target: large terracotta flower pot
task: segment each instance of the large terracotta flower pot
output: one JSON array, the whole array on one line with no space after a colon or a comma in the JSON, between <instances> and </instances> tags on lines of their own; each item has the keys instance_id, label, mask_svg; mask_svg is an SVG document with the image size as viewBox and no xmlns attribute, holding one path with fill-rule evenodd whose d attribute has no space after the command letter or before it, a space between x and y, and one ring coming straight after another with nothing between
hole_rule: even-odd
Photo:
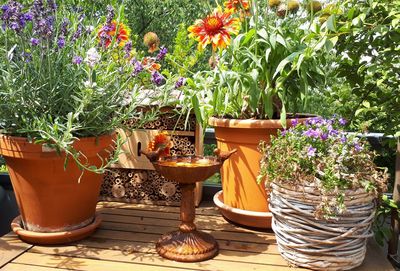
<instances>
[{"instance_id":1,"label":"large terracotta flower pot","mask_svg":"<svg viewBox=\"0 0 400 271\"><path fill-rule=\"evenodd\" d=\"M215 134L218 148L224 151L239 150L223 166L221 170L221 176L223 193L213 198L216 204L224 216L230 220L240 225L262 228L271 228L271 220L272 216L268 208L268 202L264 183L258 184L256 179L259 173L260 167L259 162L261 158L261 154L258 150L258 146L261 140L269 142L271 135L276 135L279 129L283 129L280 120L245 120L231 119L209 118L209 124L215 128ZM291 126L291 121L287 120L287 126ZM302 122L306 119L302 118L297 121Z\"/></svg>"},{"instance_id":2,"label":"large terracotta flower pot","mask_svg":"<svg viewBox=\"0 0 400 271\"><path fill-rule=\"evenodd\" d=\"M82 172L71 158L64 170L65 154L59 154L52 149L40 144L29 143L25 138L0 135L0 154L4 156L14 189L21 216L13 221L12 228L22 239L28 242L40 244L55 244L75 241L90 235L100 223L100 219L94 216L102 179L101 175L86 171ZM108 157L113 145L113 136L107 135L96 138L85 138L78 140L74 143L74 148L82 152L85 157L81 156L82 162L92 165L98 166L102 165L102 160Z\"/></svg>"}]
</instances>

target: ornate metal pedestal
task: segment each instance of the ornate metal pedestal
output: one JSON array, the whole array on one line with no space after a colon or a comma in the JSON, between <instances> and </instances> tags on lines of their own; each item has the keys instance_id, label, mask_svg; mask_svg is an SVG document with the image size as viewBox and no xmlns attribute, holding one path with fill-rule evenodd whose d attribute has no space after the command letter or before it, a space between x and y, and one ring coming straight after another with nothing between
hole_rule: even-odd
<instances>
[{"instance_id":1,"label":"ornate metal pedestal","mask_svg":"<svg viewBox=\"0 0 400 271\"><path fill-rule=\"evenodd\" d=\"M162 257L173 260L183 262L194 262L203 261L212 258L218 254L218 244L211 235L197 230L194 223L195 217L194 190L196 182L203 181L215 174L221 167L224 160L228 159L230 155L236 151L223 154L217 151L217 157L168 157L159 159L155 153L145 153L147 157L151 160L156 170L167 179L176 181L180 183L182 194L180 213L181 224L179 230L168 233L162 236L156 245L156 250Z\"/></svg>"}]
</instances>

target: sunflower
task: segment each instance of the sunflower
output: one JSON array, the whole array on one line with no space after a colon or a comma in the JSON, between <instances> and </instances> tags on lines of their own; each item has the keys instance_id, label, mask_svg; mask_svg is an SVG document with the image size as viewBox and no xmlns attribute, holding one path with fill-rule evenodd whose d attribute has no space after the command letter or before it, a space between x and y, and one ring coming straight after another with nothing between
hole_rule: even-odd
<instances>
[{"instance_id":1,"label":"sunflower","mask_svg":"<svg viewBox=\"0 0 400 271\"><path fill-rule=\"evenodd\" d=\"M161 150L161 156L165 156L170 155L170 149L173 145L173 144L170 137L167 132L163 131L164 132L161 132L156 135L155 136L152 141L149 142L148 146L148 150L150 151L154 151Z\"/></svg>"},{"instance_id":2,"label":"sunflower","mask_svg":"<svg viewBox=\"0 0 400 271\"><path fill-rule=\"evenodd\" d=\"M118 23L114 20L109 25L107 24L102 26L98 32L98 37L100 40L101 44L105 46L107 48L111 44L113 39L115 38L119 46L123 47L126 43L128 40L129 42L130 29L123 23L122 22Z\"/></svg>"},{"instance_id":3,"label":"sunflower","mask_svg":"<svg viewBox=\"0 0 400 271\"><path fill-rule=\"evenodd\" d=\"M250 8L249 1L245 0L229 0L225 2L224 1L224 5L227 10L232 12L234 13L242 11L248 11Z\"/></svg>"},{"instance_id":4,"label":"sunflower","mask_svg":"<svg viewBox=\"0 0 400 271\"><path fill-rule=\"evenodd\" d=\"M218 48L224 48L230 44L231 36L232 34L236 35L239 31L240 25L240 20L237 18L231 18L232 13L228 11L223 12L220 7L216 9L215 8L214 12L203 19L196 20L195 24L189 27L188 30L190 32L189 37L196 39L199 43L199 48L204 49L207 45L211 43L214 52Z\"/></svg>"}]
</instances>

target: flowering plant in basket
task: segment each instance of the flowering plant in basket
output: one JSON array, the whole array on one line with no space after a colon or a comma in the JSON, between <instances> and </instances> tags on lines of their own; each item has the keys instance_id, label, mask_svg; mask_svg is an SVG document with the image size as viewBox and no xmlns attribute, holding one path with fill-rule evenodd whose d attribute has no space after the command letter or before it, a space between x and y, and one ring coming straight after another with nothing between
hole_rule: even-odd
<instances>
[{"instance_id":1,"label":"flowering plant in basket","mask_svg":"<svg viewBox=\"0 0 400 271\"><path fill-rule=\"evenodd\" d=\"M372 235L371 229L376 209L376 199L386 188L387 175L386 171L380 170L373 164L374 153L370 151L364 142L355 135L344 133L340 126L345 125L345 119L335 118L330 119L316 118L308 119L304 124L298 124L293 120L294 127L283 131L276 137L272 139L270 147L262 142L263 159L261 163L261 174L259 178L267 177L267 182L270 186L270 196L269 207L273 215L272 227L276 235L279 251L284 258L292 264L317 270L347 270L361 265L364 259L366 250L366 242Z\"/></svg>"},{"instance_id":2,"label":"flowering plant in basket","mask_svg":"<svg viewBox=\"0 0 400 271\"><path fill-rule=\"evenodd\" d=\"M314 213L316 218L329 218L346 212L346 191L361 189L375 198L386 189L387 174L385 170L380 170L372 163L376 153L369 150L365 142L354 134L345 133L342 128L347 123L344 119L335 117L331 119L316 117L308 120L303 124L297 124L296 120L292 120L293 127L283 131L276 137L272 138L270 147L262 142L260 146L263 153L263 159L261 163L261 172L259 179L267 178L268 183L276 183L296 187L304 187L309 186L323 196Z\"/></svg>"},{"instance_id":3,"label":"flowering plant in basket","mask_svg":"<svg viewBox=\"0 0 400 271\"><path fill-rule=\"evenodd\" d=\"M0 128L2 134L27 138L32 142L44 144L75 159L81 168L99 172L100 169L86 165L79 153L72 145L78 138L98 136L111 133L127 119L132 118L137 104L137 90L134 84L134 67L129 60L132 47L129 28L124 24L121 12L117 12L109 5L107 18L99 20L87 17L80 8L64 5L57 6L55 1L50 0L45 3L41 0L35 0L29 8L16 1L11 0L1 6L0 17L1 31L0 44Z\"/></svg>"}]
</instances>

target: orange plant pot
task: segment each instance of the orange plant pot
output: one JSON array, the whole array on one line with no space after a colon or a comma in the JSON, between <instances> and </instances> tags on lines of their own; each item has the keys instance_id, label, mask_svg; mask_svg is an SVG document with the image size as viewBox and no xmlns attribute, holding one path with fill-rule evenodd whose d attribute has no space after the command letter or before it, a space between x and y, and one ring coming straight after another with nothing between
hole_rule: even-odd
<instances>
[{"instance_id":1,"label":"orange plant pot","mask_svg":"<svg viewBox=\"0 0 400 271\"><path fill-rule=\"evenodd\" d=\"M270 142L271 135L277 135L278 130L283 129L280 120L245 120L231 119L209 118L209 124L215 128L215 134L218 148L224 151L239 150L227 161L226 161L221 169L221 175L223 194L214 197L214 201L224 216L230 220L240 225L261 228L271 228L271 222L272 216L268 208L268 196L265 191L265 183L258 184L256 180L260 170L259 162L261 158L261 154L257 148L261 140ZM291 121L287 120L287 126L291 126ZM299 123L305 121L305 119L299 119Z\"/></svg>"},{"instance_id":2,"label":"orange plant pot","mask_svg":"<svg viewBox=\"0 0 400 271\"><path fill-rule=\"evenodd\" d=\"M94 217L102 179L102 175L86 171L82 172L72 158L68 161L66 169L64 169L65 153L59 154L52 149L40 144L29 143L25 138L0 135L0 154L4 156L15 193L21 216L12 223L13 230L24 240L31 243L44 244L56 244L69 242L81 239L91 234L100 223L100 219ZM83 163L98 166L102 165L102 159L106 160L109 156L114 144L112 135L106 135L96 138L85 138L78 140L74 143L74 148L82 153L81 159Z\"/></svg>"}]
</instances>

